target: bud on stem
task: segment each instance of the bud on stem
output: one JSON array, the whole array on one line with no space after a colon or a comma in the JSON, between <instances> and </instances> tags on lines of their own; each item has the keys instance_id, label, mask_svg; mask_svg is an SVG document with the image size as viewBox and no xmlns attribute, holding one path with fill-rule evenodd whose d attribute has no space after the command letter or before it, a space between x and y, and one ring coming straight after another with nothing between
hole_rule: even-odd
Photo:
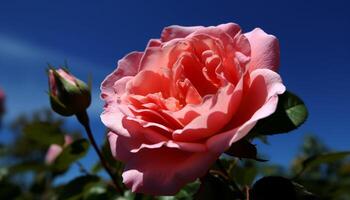
<instances>
[{"instance_id":1,"label":"bud on stem","mask_svg":"<svg viewBox=\"0 0 350 200\"><path fill-rule=\"evenodd\" d=\"M58 69L52 69L54 68L48 70L49 80L49 91L51 106L54 111L59 114L65 116L69 116L85 111L89 106L91 102L91 92L89 87L82 81L73 76L68 70L62 68Z\"/></svg>"}]
</instances>

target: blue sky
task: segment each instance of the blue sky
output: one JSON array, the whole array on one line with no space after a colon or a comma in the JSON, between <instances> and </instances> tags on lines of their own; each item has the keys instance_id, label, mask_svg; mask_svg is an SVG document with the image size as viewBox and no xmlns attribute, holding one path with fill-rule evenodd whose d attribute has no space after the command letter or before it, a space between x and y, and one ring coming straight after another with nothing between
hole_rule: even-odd
<instances>
[{"instance_id":1,"label":"blue sky","mask_svg":"<svg viewBox=\"0 0 350 200\"><path fill-rule=\"evenodd\" d=\"M315 133L329 146L337 150L350 150L350 137L348 131L350 127L350 97L349 93L350 83L349 49L350 45L350 14L348 10L350 3L345 0L321 1L317 0L303 1L209 1L205 0L199 1L178 0L174 1L106 1L0 1L0 86L6 91L8 99L8 113L5 120L8 122L20 113L28 113L32 110L48 105L47 90L47 78L44 73L48 62L54 65L62 64L66 59L73 73L85 81L89 74L93 74L93 106L89 109L96 137L101 142L104 138L104 128L98 118L103 105L99 98L99 84L115 67L116 61L132 50L142 51L150 38L158 38L163 27L174 24L183 25L215 25L228 22L238 23L246 33L256 27L260 27L269 33L277 36L280 40L281 52L281 75L288 89L297 93L305 102L309 108L310 116L305 125L289 134L275 136L270 138L270 146L258 145L259 149L270 158L271 162L276 163L288 164L294 155L305 133ZM97 159L92 151L83 163L87 163L92 159ZM68 123L74 127L75 122L72 118Z\"/></svg>"}]
</instances>

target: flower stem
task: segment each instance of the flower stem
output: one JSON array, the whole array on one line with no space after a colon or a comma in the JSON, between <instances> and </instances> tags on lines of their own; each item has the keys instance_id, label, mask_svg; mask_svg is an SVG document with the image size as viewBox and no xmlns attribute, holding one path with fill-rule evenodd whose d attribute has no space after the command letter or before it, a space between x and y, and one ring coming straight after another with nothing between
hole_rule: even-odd
<instances>
[{"instance_id":1,"label":"flower stem","mask_svg":"<svg viewBox=\"0 0 350 200\"><path fill-rule=\"evenodd\" d=\"M235 190L239 193L240 197L241 198L243 199L245 195L244 194L240 188L234 180L233 181L231 177L223 165L220 159L217 159L216 163L220 170L227 178L229 182Z\"/></svg>"},{"instance_id":2,"label":"flower stem","mask_svg":"<svg viewBox=\"0 0 350 200\"><path fill-rule=\"evenodd\" d=\"M115 189L120 193L121 193L122 195L123 191L118 184L118 183L107 163L100 150L93 136L90 126L88 114L85 110L84 112L76 114L76 116L78 120L81 124L84 127L89 139L99 158L103 167L104 167L106 171L112 180L112 181L114 184Z\"/></svg>"}]
</instances>

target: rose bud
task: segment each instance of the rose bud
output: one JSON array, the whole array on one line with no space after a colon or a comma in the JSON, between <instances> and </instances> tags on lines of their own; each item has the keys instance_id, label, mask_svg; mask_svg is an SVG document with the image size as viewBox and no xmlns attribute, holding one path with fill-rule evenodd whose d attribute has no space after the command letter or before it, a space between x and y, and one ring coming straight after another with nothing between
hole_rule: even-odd
<instances>
[{"instance_id":1,"label":"rose bud","mask_svg":"<svg viewBox=\"0 0 350 200\"><path fill-rule=\"evenodd\" d=\"M55 160L60 154L63 150L63 148L69 145L73 142L73 138L69 135L66 135L64 136L65 142L63 146L56 144L51 144L46 154L45 161L45 163L49 165L53 163Z\"/></svg>"},{"instance_id":2,"label":"rose bud","mask_svg":"<svg viewBox=\"0 0 350 200\"><path fill-rule=\"evenodd\" d=\"M49 69L49 91L51 106L54 111L59 114L65 116L69 116L83 112L88 108L91 102L91 94L90 87L82 81L73 76L68 70L60 68L61 69Z\"/></svg>"}]
</instances>

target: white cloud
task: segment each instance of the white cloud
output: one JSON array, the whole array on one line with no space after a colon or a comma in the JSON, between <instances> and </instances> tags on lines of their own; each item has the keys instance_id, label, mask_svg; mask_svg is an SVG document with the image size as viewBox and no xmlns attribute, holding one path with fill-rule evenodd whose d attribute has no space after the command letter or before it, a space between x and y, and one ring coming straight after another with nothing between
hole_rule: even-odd
<instances>
[{"instance_id":1,"label":"white cloud","mask_svg":"<svg viewBox=\"0 0 350 200\"><path fill-rule=\"evenodd\" d=\"M65 60L67 60L71 70L75 75L83 80L87 80L88 74L93 74L93 103L89 109L91 113L99 114L102 109L102 103L99 98L99 85L105 76L109 73L108 69L102 67L87 60L87 59L69 56L63 53L58 50L33 44L23 40L0 34L0 86L6 91L8 112L8 118L11 118L22 112L29 112L35 109L49 106L48 98L46 93L47 89L47 79L45 72L48 62L54 65L63 64Z\"/></svg>"}]
</instances>

